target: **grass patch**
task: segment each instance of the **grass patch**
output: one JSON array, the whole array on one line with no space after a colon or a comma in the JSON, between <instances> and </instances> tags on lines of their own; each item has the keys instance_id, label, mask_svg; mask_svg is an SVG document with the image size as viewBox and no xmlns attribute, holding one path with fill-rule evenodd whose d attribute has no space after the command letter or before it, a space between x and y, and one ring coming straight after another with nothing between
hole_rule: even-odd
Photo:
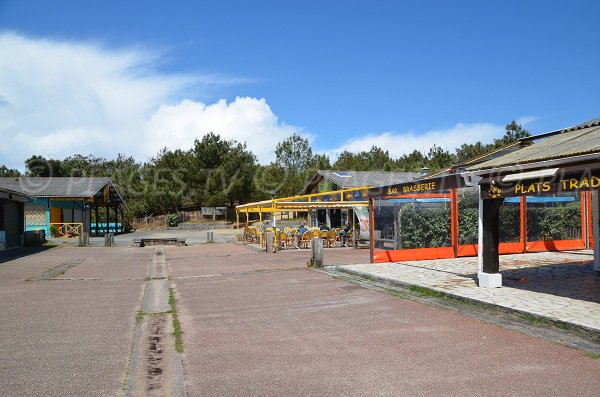
<instances>
[{"instance_id":1,"label":"grass patch","mask_svg":"<svg viewBox=\"0 0 600 397\"><path fill-rule=\"evenodd\" d=\"M417 294L424 296L439 298L443 298L446 296L445 295L439 292L426 288L421 287L416 285L411 285L409 288L410 291Z\"/></svg>"},{"instance_id":2,"label":"grass patch","mask_svg":"<svg viewBox=\"0 0 600 397\"><path fill-rule=\"evenodd\" d=\"M600 354L588 352L588 353L585 354L586 357L596 360L599 360L600 358Z\"/></svg>"},{"instance_id":3,"label":"grass patch","mask_svg":"<svg viewBox=\"0 0 600 397\"><path fill-rule=\"evenodd\" d=\"M173 334L175 337L175 348L177 352L182 353L183 351L183 347L181 325L177 315L176 306L176 301L174 296L174 292L173 288L169 288L169 304L171 307L171 313L173 321Z\"/></svg>"},{"instance_id":4,"label":"grass patch","mask_svg":"<svg viewBox=\"0 0 600 397\"><path fill-rule=\"evenodd\" d=\"M138 311L136 313L135 318L136 324L140 322L143 318L145 314L142 309L138 309Z\"/></svg>"}]
</instances>

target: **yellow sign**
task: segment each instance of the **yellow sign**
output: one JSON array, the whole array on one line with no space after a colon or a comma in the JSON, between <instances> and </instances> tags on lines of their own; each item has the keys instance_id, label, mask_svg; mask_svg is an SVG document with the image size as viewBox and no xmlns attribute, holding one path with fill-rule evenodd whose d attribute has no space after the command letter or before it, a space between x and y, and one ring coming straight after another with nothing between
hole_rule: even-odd
<instances>
[{"instance_id":1,"label":"yellow sign","mask_svg":"<svg viewBox=\"0 0 600 397\"><path fill-rule=\"evenodd\" d=\"M423 183L408 185L402 187L402 193L406 194L407 193L414 193L418 192L435 191L436 189L436 181L432 181L432 182Z\"/></svg>"},{"instance_id":2,"label":"yellow sign","mask_svg":"<svg viewBox=\"0 0 600 397\"><path fill-rule=\"evenodd\" d=\"M587 176L580 179L573 178L562 180L560 182L563 190L568 190L585 189L596 188L600 187L600 178L595 176L587 177Z\"/></svg>"},{"instance_id":3,"label":"yellow sign","mask_svg":"<svg viewBox=\"0 0 600 397\"><path fill-rule=\"evenodd\" d=\"M548 193L554 191L556 186L562 191L588 190L588 189L600 187L600 178L595 176L587 177L589 176L585 176L580 179L572 178L561 179L556 183L554 183L549 181L541 182L517 183L513 188L513 194L518 195L526 195Z\"/></svg>"}]
</instances>

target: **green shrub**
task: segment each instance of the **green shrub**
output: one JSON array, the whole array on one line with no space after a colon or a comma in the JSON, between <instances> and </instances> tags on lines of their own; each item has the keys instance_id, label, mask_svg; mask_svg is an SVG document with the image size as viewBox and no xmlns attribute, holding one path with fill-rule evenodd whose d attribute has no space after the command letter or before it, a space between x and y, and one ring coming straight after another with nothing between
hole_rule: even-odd
<instances>
[{"instance_id":1,"label":"green shrub","mask_svg":"<svg viewBox=\"0 0 600 397\"><path fill-rule=\"evenodd\" d=\"M403 248L422 248L445 247L450 246L450 212L449 207L420 208L416 206L407 205L402 207L401 214L401 235Z\"/></svg>"},{"instance_id":2,"label":"green shrub","mask_svg":"<svg viewBox=\"0 0 600 397\"><path fill-rule=\"evenodd\" d=\"M561 207L532 207L528 208L528 241L534 241L567 240L572 239L581 238L581 209L579 203L575 203L570 205Z\"/></svg>"},{"instance_id":3,"label":"green shrub","mask_svg":"<svg viewBox=\"0 0 600 397\"><path fill-rule=\"evenodd\" d=\"M179 225L180 221L179 217L177 214L171 213L172 214L167 214L165 218L166 225L169 227L176 227Z\"/></svg>"}]
</instances>

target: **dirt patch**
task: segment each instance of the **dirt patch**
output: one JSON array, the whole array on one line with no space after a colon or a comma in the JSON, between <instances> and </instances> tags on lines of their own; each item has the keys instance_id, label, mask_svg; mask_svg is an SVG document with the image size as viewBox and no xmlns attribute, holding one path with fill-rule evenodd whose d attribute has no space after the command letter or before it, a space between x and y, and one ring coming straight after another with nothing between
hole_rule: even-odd
<instances>
[{"instance_id":1,"label":"dirt patch","mask_svg":"<svg viewBox=\"0 0 600 397\"><path fill-rule=\"evenodd\" d=\"M146 392L163 390L164 385L163 369L164 363L164 342L165 316L160 316L158 317L151 317L148 326L148 334L146 338L147 345L146 360Z\"/></svg>"}]
</instances>

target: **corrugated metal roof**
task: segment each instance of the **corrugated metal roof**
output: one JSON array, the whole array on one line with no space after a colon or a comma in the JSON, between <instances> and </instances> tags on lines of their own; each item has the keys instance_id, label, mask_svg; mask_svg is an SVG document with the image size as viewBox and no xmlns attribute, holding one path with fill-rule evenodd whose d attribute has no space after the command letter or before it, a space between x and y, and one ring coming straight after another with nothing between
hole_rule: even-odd
<instances>
[{"instance_id":1,"label":"corrugated metal roof","mask_svg":"<svg viewBox=\"0 0 600 397\"><path fill-rule=\"evenodd\" d=\"M61 197L88 198L92 197L109 183L114 188L109 177L32 177L10 178L0 178L0 188L2 188L24 193L24 194L36 197Z\"/></svg>"},{"instance_id":2,"label":"corrugated metal roof","mask_svg":"<svg viewBox=\"0 0 600 397\"><path fill-rule=\"evenodd\" d=\"M343 189L367 186L378 186L389 185L409 181L420 177L420 173L416 172L371 171L357 171L347 170L343 171L329 170L319 170L303 190L304 193L317 183L320 176L332 182L338 186L338 189Z\"/></svg>"},{"instance_id":3,"label":"corrugated metal roof","mask_svg":"<svg viewBox=\"0 0 600 397\"><path fill-rule=\"evenodd\" d=\"M3 193L9 195L13 195L28 199L33 199L30 196L22 192L2 187L0 187L0 193Z\"/></svg>"},{"instance_id":4,"label":"corrugated metal roof","mask_svg":"<svg viewBox=\"0 0 600 397\"><path fill-rule=\"evenodd\" d=\"M566 129L562 132L545 138L526 147L482 163L466 168L470 171L487 169L531 163L561 158L566 158L574 156L595 153L600 153L600 119L594 119L580 125Z\"/></svg>"}]
</instances>

